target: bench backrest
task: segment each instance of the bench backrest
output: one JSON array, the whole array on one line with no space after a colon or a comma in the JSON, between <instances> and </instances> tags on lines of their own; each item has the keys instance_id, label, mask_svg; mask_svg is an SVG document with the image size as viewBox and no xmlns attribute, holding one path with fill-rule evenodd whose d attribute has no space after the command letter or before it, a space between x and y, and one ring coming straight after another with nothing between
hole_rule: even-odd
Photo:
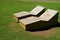
<instances>
[{"instance_id":1,"label":"bench backrest","mask_svg":"<svg viewBox=\"0 0 60 40\"><path fill-rule=\"evenodd\" d=\"M56 15L58 11L49 9L45 11L39 18L39 19L43 20L48 21Z\"/></svg>"},{"instance_id":2,"label":"bench backrest","mask_svg":"<svg viewBox=\"0 0 60 40\"><path fill-rule=\"evenodd\" d=\"M31 10L32 13L30 14L36 15L40 13L43 9L46 9L42 6L36 6L35 8Z\"/></svg>"}]
</instances>

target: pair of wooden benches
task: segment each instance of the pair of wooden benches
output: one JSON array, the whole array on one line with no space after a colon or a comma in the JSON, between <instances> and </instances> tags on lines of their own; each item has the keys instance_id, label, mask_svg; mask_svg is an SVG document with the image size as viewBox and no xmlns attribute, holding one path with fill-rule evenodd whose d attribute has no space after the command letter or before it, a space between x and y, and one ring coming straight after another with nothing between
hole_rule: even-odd
<instances>
[{"instance_id":1,"label":"pair of wooden benches","mask_svg":"<svg viewBox=\"0 0 60 40\"><path fill-rule=\"evenodd\" d=\"M13 14L15 19L18 21L20 26L24 28L24 30L36 30L40 29L45 28L56 25L57 23L58 15L58 11L50 9L47 9L45 12L45 7L41 6L37 6L33 9L31 10L33 11L27 12L25 11Z\"/></svg>"}]
</instances>

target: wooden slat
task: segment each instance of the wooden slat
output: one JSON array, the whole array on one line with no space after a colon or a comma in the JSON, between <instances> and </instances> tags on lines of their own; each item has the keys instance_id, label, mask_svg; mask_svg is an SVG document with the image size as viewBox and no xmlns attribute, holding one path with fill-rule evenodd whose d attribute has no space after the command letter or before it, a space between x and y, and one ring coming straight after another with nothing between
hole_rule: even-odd
<instances>
[{"instance_id":1,"label":"wooden slat","mask_svg":"<svg viewBox=\"0 0 60 40\"><path fill-rule=\"evenodd\" d=\"M26 26L21 22L18 24L25 30L26 30Z\"/></svg>"},{"instance_id":2,"label":"wooden slat","mask_svg":"<svg viewBox=\"0 0 60 40\"><path fill-rule=\"evenodd\" d=\"M16 19L17 22L18 20L19 19L15 16L12 16Z\"/></svg>"}]
</instances>

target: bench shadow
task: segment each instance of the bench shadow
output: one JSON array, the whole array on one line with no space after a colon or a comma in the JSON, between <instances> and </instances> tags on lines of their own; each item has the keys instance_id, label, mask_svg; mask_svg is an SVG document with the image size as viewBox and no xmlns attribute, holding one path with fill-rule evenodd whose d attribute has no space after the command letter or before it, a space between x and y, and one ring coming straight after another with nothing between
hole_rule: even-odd
<instances>
[{"instance_id":1,"label":"bench shadow","mask_svg":"<svg viewBox=\"0 0 60 40\"><path fill-rule=\"evenodd\" d=\"M54 26L52 27L60 27L60 22L56 22L58 23Z\"/></svg>"},{"instance_id":2,"label":"bench shadow","mask_svg":"<svg viewBox=\"0 0 60 40\"><path fill-rule=\"evenodd\" d=\"M31 32L42 31L48 30L53 28L60 27L60 22L57 22L57 24L51 27L44 28L38 29L30 30Z\"/></svg>"}]
</instances>

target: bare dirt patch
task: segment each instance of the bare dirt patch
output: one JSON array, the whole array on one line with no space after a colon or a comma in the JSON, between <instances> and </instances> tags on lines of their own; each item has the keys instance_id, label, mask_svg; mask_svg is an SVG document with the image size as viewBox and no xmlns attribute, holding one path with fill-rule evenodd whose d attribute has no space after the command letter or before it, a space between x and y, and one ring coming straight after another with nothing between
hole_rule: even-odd
<instances>
[{"instance_id":1,"label":"bare dirt patch","mask_svg":"<svg viewBox=\"0 0 60 40\"><path fill-rule=\"evenodd\" d=\"M11 22L10 25L12 27L16 26L16 23L15 22Z\"/></svg>"},{"instance_id":2,"label":"bare dirt patch","mask_svg":"<svg viewBox=\"0 0 60 40\"><path fill-rule=\"evenodd\" d=\"M51 34L54 34L54 29L52 28L48 30L40 31L30 32L31 34L39 36L41 35L42 36L47 37Z\"/></svg>"},{"instance_id":3,"label":"bare dirt patch","mask_svg":"<svg viewBox=\"0 0 60 40\"><path fill-rule=\"evenodd\" d=\"M19 32L20 30L20 29L17 25L17 23L13 22L11 22L10 25L11 32Z\"/></svg>"}]
</instances>

